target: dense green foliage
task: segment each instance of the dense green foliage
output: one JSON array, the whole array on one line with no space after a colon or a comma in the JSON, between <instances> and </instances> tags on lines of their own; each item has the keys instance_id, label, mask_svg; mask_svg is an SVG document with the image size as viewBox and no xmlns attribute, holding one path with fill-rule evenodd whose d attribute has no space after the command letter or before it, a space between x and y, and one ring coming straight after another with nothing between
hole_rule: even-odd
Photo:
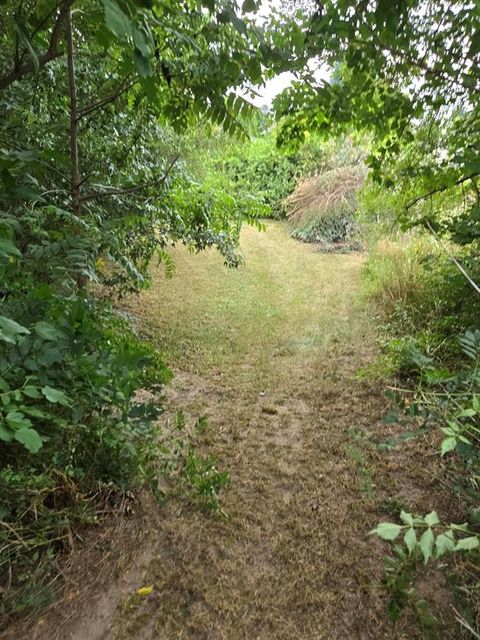
<instances>
[{"instance_id":1,"label":"dense green foliage","mask_svg":"<svg viewBox=\"0 0 480 640\"><path fill-rule=\"evenodd\" d=\"M277 146L277 130L270 115L259 111L246 125L249 136L248 140L233 139L218 127L198 128L188 136L188 143L194 151L186 149L188 160L196 174L205 182L227 192L235 198L238 203L249 203L251 214L259 217L280 219L285 217L285 200L292 192L301 177L315 174L329 164L327 158L331 155L328 146L317 137L312 136L297 149L287 152Z\"/></svg>"},{"instance_id":2,"label":"dense green foliage","mask_svg":"<svg viewBox=\"0 0 480 640\"><path fill-rule=\"evenodd\" d=\"M49 562L79 522L94 519L96 501L106 492L149 483L156 495L161 474L181 475L204 505L218 509L218 493L229 479L185 442L176 457L159 446L160 391L171 375L152 348L142 343L119 309L117 298L148 286L148 264L155 258L173 270L167 247L181 242L195 252L215 245L230 266L239 265L238 241L242 222L265 216L281 217L299 178L333 170L318 138L358 131L369 135L368 181L360 202L360 220L383 233L387 228L422 229L434 239L378 246L366 269L371 294L385 309L391 361L400 380L416 389L408 418L441 430L440 453L461 469L459 497L471 522L467 540L479 540L471 506L478 497L478 346L480 207L480 126L478 104L480 89L480 8L476 2L418 0L304 3L304 12L272 11L267 23L253 19L259 2L245 0L240 8L234 0L166 0L4 0L0 20L0 360L0 537L4 619L47 601L43 585L51 569ZM349 238L357 188L330 208L309 206L296 237L335 242ZM416 525L428 532L420 552L431 557L434 543L475 554L477 544L459 541L438 523L403 512L403 524L393 524L395 533L408 529L406 560L419 551L412 542ZM278 126L257 115L246 97L254 86L284 69L295 71L298 80L274 101ZM312 70L320 59L334 70L329 81L319 79ZM149 392L153 400L142 403L140 389ZM400 415L404 398L393 397Z\"/></svg>"},{"instance_id":3,"label":"dense green foliage","mask_svg":"<svg viewBox=\"0 0 480 640\"><path fill-rule=\"evenodd\" d=\"M95 508L107 495L147 482L157 495L161 474L180 475L209 507L218 508L218 492L229 478L216 470L214 462L196 454L189 444L170 450L157 420L162 411L161 388L172 376L153 349L140 341L114 303L119 296L148 286L148 264L154 257L173 270L167 247L180 241L196 252L215 245L230 265L239 264L238 239L241 223L255 213L255 201L231 195L217 185L198 181L188 158L180 132L197 120L211 121L230 133L245 136L244 118L252 112L249 103L232 91L238 85L261 80L260 60L268 60L274 51L267 34L246 16L239 17L235 3L167 2L44 0L37 2L2 2L0 46L0 276L0 432L1 540L2 624L12 615L46 603L50 596L44 586L55 566L49 561L72 535L72 527L95 518ZM280 67L288 57L278 49L275 57ZM250 12L256 3L246 3Z\"/></svg>"}]
</instances>

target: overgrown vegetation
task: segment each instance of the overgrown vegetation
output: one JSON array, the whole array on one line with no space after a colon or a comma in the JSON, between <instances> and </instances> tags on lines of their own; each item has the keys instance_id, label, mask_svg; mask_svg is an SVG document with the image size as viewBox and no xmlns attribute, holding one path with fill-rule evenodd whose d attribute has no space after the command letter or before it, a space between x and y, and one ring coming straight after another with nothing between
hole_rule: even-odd
<instances>
[{"instance_id":1,"label":"overgrown vegetation","mask_svg":"<svg viewBox=\"0 0 480 640\"><path fill-rule=\"evenodd\" d=\"M97 507L123 491L147 484L160 497L159 481L175 468L205 506L218 510L218 493L229 477L185 442L179 447L161 431L158 420L162 410L161 388L172 376L153 348L139 340L115 303L125 292L136 292L149 285L148 265L154 259L164 262L169 273L174 269L166 248L180 241L195 252L216 245L228 265L239 265L238 240L241 224L255 215L256 200L230 195L218 185L197 181L193 164L189 166L181 131L200 117L244 137L243 119L252 107L230 89L260 77L260 42L266 47L266 35L246 17L242 21L228 1L217 10L192 1L185 8L173 3L76 1L12 2L2 3L0 47L0 270L1 276L0 343L0 486L2 627L14 617L47 604L52 595L48 586L56 571L55 555L71 542L78 524L95 522ZM224 72L217 74L220 50Z\"/></svg>"},{"instance_id":2,"label":"overgrown vegetation","mask_svg":"<svg viewBox=\"0 0 480 640\"><path fill-rule=\"evenodd\" d=\"M147 484L160 497L162 475L188 483L203 506L219 510L218 494L228 480L211 458L201 457L184 436L181 417L170 448L160 431L161 393L172 375L152 346L141 341L120 309L119 298L149 286L149 266L154 259L174 270L168 247L181 242L194 252L216 246L229 266L241 265L238 243L242 223L288 214L294 238L354 249L359 223L373 248L365 269L366 288L384 323L384 372L396 379L389 420L409 421L433 436L466 525L444 525L450 514L420 516L403 509L400 522L379 524L375 532L393 542L403 533L406 549L395 548L401 564L389 563L389 585L396 593L395 616L408 601L425 615L424 607L408 597L420 552L426 561L459 551L478 565L479 390L480 112L480 11L476 3L446 0L301 3L258 20L259 2L224 0L161 2L154 0L5 0L0 19L0 345L0 520L2 612L5 621L46 603L54 557L70 539L78 524L95 521L96 505L117 492ZM267 114L257 114L248 99L264 80L288 69L296 74L295 82L275 100L276 125ZM478 625L465 607L459 623L478 638ZM330 68L328 82L315 73L319 59ZM322 142L326 136L339 136L340 147ZM346 144L354 133L369 143ZM464 587L474 601L477 581Z\"/></svg>"},{"instance_id":3,"label":"overgrown vegetation","mask_svg":"<svg viewBox=\"0 0 480 640\"><path fill-rule=\"evenodd\" d=\"M475 2L328 3L312 8L312 54L320 55L336 69L331 82L306 82L296 84L276 100L277 114L283 117L281 140L287 144L313 132L343 132L350 127L370 133L372 150L366 159L370 177L361 201L361 219L387 236L394 230L396 238L378 243L366 268L367 288L383 314L390 375L396 374L398 391L391 399L404 408L410 421L437 431L438 455L443 457L449 471L446 484L458 497L458 511L469 524L467 542L458 541L449 528L440 536L437 551L448 549L470 554L470 561L478 566L478 523L471 510L478 499L478 355L476 348L480 302L478 281L479 231L479 113L477 107L479 93L480 13ZM473 614L478 581L466 587L474 607L457 616L462 627L478 638L478 623ZM428 526L419 543L426 561L430 558L435 539L430 526L437 514L430 514L424 521L418 518L412 522ZM382 527L394 527L396 534L406 527L407 556L416 553L415 529L404 512L404 524L381 525L376 531L382 536ZM415 572L409 572L409 578L403 581L404 596L411 587Z\"/></svg>"},{"instance_id":4,"label":"overgrown vegetation","mask_svg":"<svg viewBox=\"0 0 480 640\"><path fill-rule=\"evenodd\" d=\"M359 141L355 145L351 137L342 137L323 146L321 160L318 161L314 172L308 172L298 182L294 191L285 200L285 206L293 237L302 241L319 243L326 250L349 250L361 248L361 234L359 225L355 215L357 208L357 194L363 184L365 173L363 162L365 153Z\"/></svg>"}]
</instances>

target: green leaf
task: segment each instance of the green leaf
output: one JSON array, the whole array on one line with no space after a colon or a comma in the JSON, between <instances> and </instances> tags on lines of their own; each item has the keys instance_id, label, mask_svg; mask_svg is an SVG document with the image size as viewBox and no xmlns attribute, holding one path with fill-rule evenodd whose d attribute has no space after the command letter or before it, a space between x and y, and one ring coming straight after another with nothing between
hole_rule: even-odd
<instances>
[{"instance_id":1,"label":"green leaf","mask_svg":"<svg viewBox=\"0 0 480 640\"><path fill-rule=\"evenodd\" d=\"M26 47L29 53L33 63L36 74L40 68L38 56L31 42L31 40L25 26L22 21L21 16L17 14L14 16L14 20L16 28L19 38L20 42Z\"/></svg>"},{"instance_id":2,"label":"green leaf","mask_svg":"<svg viewBox=\"0 0 480 640\"><path fill-rule=\"evenodd\" d=\"M13 431L5 427L4 425L0 424L0 440L4 441L5 442L11 442L13 439Z\"/></svg>"},{"instance_id":3,"label":"green leaf","mask_svg":"<svg viewBox=\"0 0 480 640\"><path fill-rule=\"evenodd\" d=\"M22 255L21 253L15 245L11 239L5 238L0 238L0 256L5 257L16 256L18 257Z\"/></svg>"},{"instance_id":4,"label":"green leaf","mask_svg":"<svg viewBox=\"0 0 480 640\"><path fill-rule=\"evenodd\" d=\"M255 0L244 0L242 7L242 11L246 13L255 11L256 9L256 5Z\"/></svg>"},{"instance_id":5,"label":"green leaf","mask_svg":"<svg viewBox=\"0 0 480 640\"><path fill-rule=\"evenodd\" d=\"M35 324L34 329L37 334L45 340L54 341L63 335L53 324L45 321L40 321Z\"/></svg>"},{"instance_id":6,"label":"green leaf","mask_svg":"<svg viewBox=\"0 0 480 640\"><path fill-rule=\"evenodd\" d=\"M480 542L478 536L472 536L459 540L455 546L455 551L463 550L467 550L467 551L475 549L480 546Z\"/></svg>"},{"instance_id":7,"label":"green leaf","mask_svg":"<svg viewBox=\"0 0 480 640\"><path fill-rule=\"evenodd\" d=\"M35 407L22 406L21 408L23 413L27 414L26 415L38 418L45 418L50 417L49 414Z\"/></svg>"},{"instance_id":8,"label":"green leaf","mask_svg":"<svg viewBox=\"0 0 480 640\"><path fill-rule=\"evenodd\" d=\"M6 416L6 421L12 429L20 429L26 427L30 427L32 424L30 420L26 418L24 414L18 411L10 411Z\"/></svg>"},{"instance_id":9,"label":"green leaf","mask_svg":"<svg viewBox=\"0 0 480 640\"><path fill-rule=\"evenodd\" d=\"M424 557L425 565L432 555L434 544L434 535L430 527L422 535L419 544L421 550Z\"/></svg>"},{"instance_id":10,"label":"green leaf","mask_svg":"<svg viewBox=\"0 0 480 640\"><path fill-rule=\"evenodd\" d=\"M410 527L406 532L404 538L404 542L410 554L412 553L416 546L417 542L416 532L414 528Z\"/></svg>"},{"instance_id":11,"label":"green leaf","mask_svg":"<svg viewBox=\"0 0 480 640\"><path fill-rule=\"evenodd\" d=\"M465 409L460 413L456 416L457 418L468 417L474 417L477 413L474 409L470 408L466 408L468 409Z\"/></svg>"},{"instance_id":12,"label":"green leaf","mask_svg":"<svg viewBox=\"0 0 480 640\"><path fill-rule=\"evenodd\" d=\"M436 539L435 543L436 549L436 556L439 557L453 550L455 546L455 543L452 537L450 537L444 534L440 534Z\"/></svg>"},{"instance_id":13,"label":"green leaf","mask_svg":"<svg viewBox=\"0 0 480 640\"><path fill-rule=\"evenodd\" d=\"M66 406L68 406L70 403L69 399L63 391L55 389L47 385L42 388L41 391L45 398L50 402L56 404L60 404Z\"/></svg>"},{"instance_id":14,"label":"green leaf","mask_svg":"<svg viewBox=\"0 0 480 640\"><path fill-rule=\"evenodd\" d=\"M133 26L131 21L127 15L122 10L115 0L103 0L103 3L105 11L105 22L109 30L121 40L125 40L133 34Z\"/></svg>"},{"instance_id":15,"label":"green leaf","mask_svg":"<svg viewBox=\"0 0 480 640\"><path fill-rule=\"evenodd\" d=\"M442 441L441 450L441 455L443 456L447 453L455 449L457 445L457 441L456 437L448 437Z\"/></svg>"},{"instance_id":16,"label":"green leaf","mask_svg":"<svg viewBox=\"0 0 480 640\"><path fill-rule=\"evenodd\" d=\"M385 540L392 541L396 539L402 530L402 526L394 523L384 522L386 523L379 523L375 529L369 533L374 534Z\"/></svg>"},{"instance_id":17,"label":"green leaf","mask_svg":"<svg viewBox=\"0 0 480 640\"><path fill-rule=\"evenodd\" d=\"M406 524L412 526L413 524L413 518L412 514L406 512L402 510L400 514L400 519Z\"/></svg>"},{"instance_id":18,"label":"green leaf","mask_svg":"<svg viewBox=\"0 0 480 640\"><path fill-rule=\"evenodd\" d=\"M29 385L22 389L22 393L28 397L33 399L37 399L42 397L39 391L36 387Z\"/></svg>"},{"instance_id":19,"label":"green leaf","mask_svg":"<svg viewBox=\"0 0 480 640\"><path fill-rule=\"evenodd\" d=\"M24 445L24 447L32 453L37 453L42 446L42 441L37 431L33 429L29 428L25 428L19 430L15 432L14 437L17 441Z\"/></svg>"},{"instance_id":20,"label":"green leaf","mask_svg":"<svg viewBox=\"0 0 480 640\"><path fill-rule=\"evenodd\" d=\"M426 515L424 519L425 523L429 525L429 526L433 526L441 523L436 512L434 511L433 511Z\"/></svg>"},{"instance_id":21,"label":"green leaf","mask_svg":"<svg viewBox=\"0 0 480 640\"><path fill-rule=\"evenodd\" d=\"M148 77L152 76L153 72L149 59L139 50L135 48L134 53L134 59L136 67L139 73L143 77Z\"/></svg>"},{"instance_id":22,"label":"green leaf","mask_svg":"<svg viewBox=\"0 0 480 640\"><path fill-rule=\"evenodd\" d=\"M28 334L31 332L27 329L13 320L4 316L0 316L0 339L8 343L15 344L18 337L23 334Z\"/></svg>"},{"instance_id":23,"label":"green leaf","mask_svg":"<svg viewBox=\"0 0 480 640\"><path fill-rule=\"evenodd\" d=\"M135 46L144 57L148 59L151 53L150 49L147 42L145 35L140 29L134 27L133 36L133 40Z\"/></svg>"}]
</instances>

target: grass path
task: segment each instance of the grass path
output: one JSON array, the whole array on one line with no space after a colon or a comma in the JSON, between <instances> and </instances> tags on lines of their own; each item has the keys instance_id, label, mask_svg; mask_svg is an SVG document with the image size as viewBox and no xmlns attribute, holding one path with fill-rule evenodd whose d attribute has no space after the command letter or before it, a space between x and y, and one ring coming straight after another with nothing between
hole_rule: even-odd
<instances>
[{"instance_id":1,"label":"grass path","mask_svg":"<svg viewBox=\"0 0 480 640\"><path fill-rule=\"evenodd\" d=\"M378 597L380 563L372 562L372 541L364 537L375 521L370 501L359 489L358 464L348 455L349 429L371 427L380 415L379 397L372 396L372 389L354 378L355 371L372 357L372 326L358 301L361 255L325 255L290 239L283 225L270 223L267 234L246 228L241 239L247 265L236 272L224 267L217 253L193 256L177 251L177 275L167 282L159 274L137 313L146 332L165 352L168 361L174 362L177 376L170 394L170 407L184 407L190 415L206 414L211 425L208 448L231 473L231 484L222 501L230 519L225 522L171 507L159 533L159 546L146 571L144 582L155 586L155 597L142 610L117 621L114 638L186 638L194 640L380 638L384 621L384 605Z\"/></svg>"},{"instance_id":2,"label":"grass path","mask_svg":"<svg viewBox=\"0 0 480 640\"><path fill-rule=\"evenodd\" d=\"M167 361L174 363L176 377L168 392L167 402L170 413L181 407L188 416L206 415L211 425L203 444L231 474L231 484L222 497L228 519L214 518L173 499L163 508L153 533L139 538L139 554L130 574L92 603L72 632L61 637L79 640L181 640L312 640L410 638L417 636L393 630L385 615L385 600L381 588L383 544L366 535L378 521L381 495L375 488L375 454L366 465L362 451L355 444L355 434L375 432L385 405L380 386L357 379L355 372L375 357L374 324L358 297L362 256L323 254L291 239L281 223L270 223L266 234L247 227L241 236L246 265L237 271L228 270L214 251L193 257L181 248L175 252L177 276L167 281L159 268L152 287L130 307L142 331L164 351ZM129 595L141 585L154 585L152 594L133 607L125 606ZM391 494L401 491L394 481L395 465L390 460L387 466ZM422 480L428 497L428 480Z\"/></svg>"}]
</instances>

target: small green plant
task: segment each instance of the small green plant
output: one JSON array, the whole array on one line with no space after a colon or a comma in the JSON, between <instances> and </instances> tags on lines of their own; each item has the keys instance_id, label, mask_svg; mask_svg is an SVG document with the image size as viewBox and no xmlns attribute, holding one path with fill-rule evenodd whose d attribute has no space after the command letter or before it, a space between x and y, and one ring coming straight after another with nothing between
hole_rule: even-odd
<instances>
[{"instance_id":1,"label":"small green plant","mask_svg":"<svg viewBox=\"0 0 480 640\"><path fill-rule=\"evenodd\" d=\"M198 454L193 448L189 448L185 463L184 471L186 479L191 489L192 498L202 507L211 511L226 515L220 505L220 493L222 489L228 485L230 481L230 477L228 471L221 471L217 469L215 459L211 456L205 457Z\"/></svg>"},{"instance_id":2,"label":"small green plant","mask_svg":"<svg viewBox=\"0 0 480 640\"><path fill-rule=\"evenodd\" d=\"M346 445L345 450L350 459L354 461L357 467L358 473L358 484L360 489L366 496L369 500L373 500L375 496L375 484L373 481L373 476L361 446L365 444L366 436L357 430L350 430L350 437L358 444Z\"/></svg>"},{"instance_id":3,"label":"small green plant","mask_svg":"<svg viewBox=\"0 0 480 640\"><path fill-rule=\"evenodd\" d=\"M426 565L431 558L439 558L446 554L461 551L471 551L480 548L480 539L478 535L470 530L467 524L452 524L448 525L442 524L436 512L432 511L424 517L401 511L400 516L401 524L389 522L383 522L370 532L387 541L393 542L402 535L403 544L410 555L420 549Z\"/></svg>"},{"instance_id":4,"label":"small green plant","mask_svg":"<svg viewBox=\"0 0 480 640\"><path fill-rule=\"evenodd\" d=\"M447 555L464 552L475 553L480 547L480 537L465 524L442 524L435 510L424 516L409 513L402 510L399 516L401 523L381 522L370 533L392 544L393 556L385 556L385 577L384 582L388 592L388 613L392 620L398 620L403 610L408 607L414 612L424 632L424 637L430 637L429 630L439 622L432 614L426 601L418 597L415 583L417 578L419 558L423 559L424 565Z\"/></svg>"},{"instance_id":5,"label":"small green plant","mask_svg":"<svg viewBox=\"0 0 480 640\"><path fill-rule=\"evenodd\" d=\"M193 425L188 422L183 412L178 411L173 422L165 427L160 446L161 452L156 453L156 464L152 479L154 487L158 487L158 480L174 480L176 485L184 489L187 496L196 504L205 510L225 515L221 508L220 499L221 490L229 484L230 479L229 472L218 470L215 458L210 455L206 456L199 453L197 438L203 434L208 428L208 423L205 417L199 417ZM165 497L165 492L159 491L158 496L162 501Z\"/></svg>"}]
</instances>

